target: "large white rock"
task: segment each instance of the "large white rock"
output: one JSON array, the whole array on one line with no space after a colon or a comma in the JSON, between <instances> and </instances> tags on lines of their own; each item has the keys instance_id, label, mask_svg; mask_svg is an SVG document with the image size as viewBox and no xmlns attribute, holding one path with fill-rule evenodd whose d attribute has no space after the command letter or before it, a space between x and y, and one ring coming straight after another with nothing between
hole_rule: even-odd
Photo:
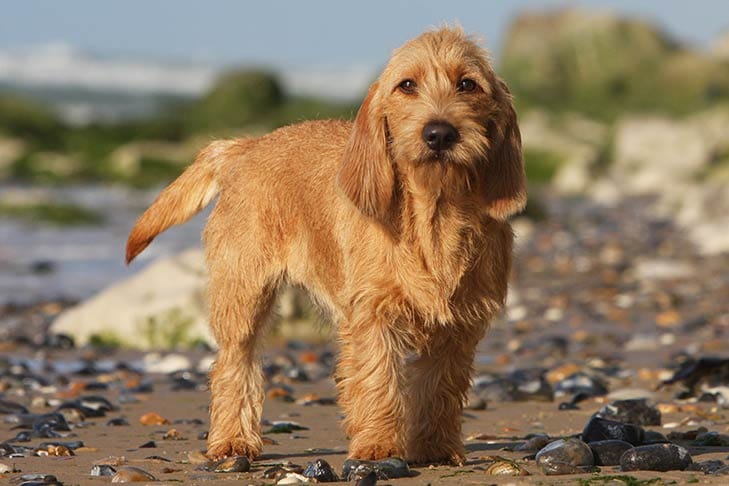
<instances>
[{"instance_id":1,"label":"large white rock","mask_svg":"<svg viewBox=\"0 0 729 486\"><path fill-rule=\"evenodd\" d=\"M202 251L198 249L192 249L171 257L160 259L129 278L109 287L88 300L63 312L52 324L52 331L72 335L79 345L86 344L93 335L107 341L116 341L126 346L143 349L154 348L166 348L189 345L199 339L210 344L215 343L208 329L205 292L206 273Z\"/></svg>"},{"instance_id":2,"label":"large white rock","mask_svg":"<svg viewBox=\"0 0 729 486\"><path fill-rule=\"evenodd\" d=\"M671 191L679 191L691 183L694 178L710 164L713 150L710 141L706 139L699 125L686 121L655 117L630 117L618 122L615 131L615 157L611 170L612 175L627 192L642 194Z\"/></svg>"}]
</instances>

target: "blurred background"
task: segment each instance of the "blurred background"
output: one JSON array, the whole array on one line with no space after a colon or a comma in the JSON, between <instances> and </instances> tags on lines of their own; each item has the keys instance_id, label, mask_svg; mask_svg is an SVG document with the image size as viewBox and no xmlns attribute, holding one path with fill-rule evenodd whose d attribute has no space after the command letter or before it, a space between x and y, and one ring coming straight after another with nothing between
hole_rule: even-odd
<instances>
[{"instance_id":1,"label":"blurred background","mask_svg":"<svg viewBox=\"0 0 729 486\"><path fill-rule=\"evenodd\" d=\"M84 343L129 344L128 332L142 347L179 347L210 340L204 324L204 273L200 253L200 233L206 214L161 236L130 269L123 265L123 244L136 217L211 138L264 133L288 123L314 118L351 118L393 48L430 27L454 21L483 39L498 72L511 87L519 113L532 196L527 212L515 222L520 245L507 321L560 320L571 308L568 286L584 287L586 275L599 276L605 308L589 309L604 320L630 320L625 311L638 304L641 323L673 325L692 317L682 304L724 329L729 318L716 301L728 289L729 211L729 28L729 5L725 2L543 1L479 2L398 1L338 2L128 1L121 3L76 0L61 3L28 0L5 5L0 20L0 331L6 335L52 326ZM287 293L279 310L285 321L310 320L308 305L297 293ZM671 282L696 278L707 287L669 291ZM554 281L555 274L564 276L564 286L552 291L528 291ZM644 308L639 306L641 291L652 292ZM641 277L669 284L641 286Z\"/></svg>"}]
</instances>

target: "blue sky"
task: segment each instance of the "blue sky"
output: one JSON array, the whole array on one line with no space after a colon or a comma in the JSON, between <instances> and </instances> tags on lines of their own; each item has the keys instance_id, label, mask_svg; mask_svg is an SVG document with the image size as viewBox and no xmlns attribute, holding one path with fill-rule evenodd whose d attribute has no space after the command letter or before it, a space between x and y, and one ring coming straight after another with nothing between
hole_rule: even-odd
<instances>
[{"instance_id":1,"label":"blue sky","mask_svg":"<svg viewBox=\"0 0 729 486\"><path fill-rule=\"evenodd\" d=\"M344 0L254 1L211 0L201 1L177 0L128 0L117 2L97 0L24 0L4 3L0 20L0 49L18 49L53 43L65 43L95 54L225 64L250 62L292 67L313 66L371 66L381 64L393 48L430 26L457 19L468 31L481 34L490 48L496 53L509 22L520 9L575 5L633 14L658 23L679 39L698 45L704 45L729 25L729 0L684 1L596 0L575 1L519 0L510 1L440 0L407 1L401 0L375 0L350 2Z\"/></svg>"}]
</instances>

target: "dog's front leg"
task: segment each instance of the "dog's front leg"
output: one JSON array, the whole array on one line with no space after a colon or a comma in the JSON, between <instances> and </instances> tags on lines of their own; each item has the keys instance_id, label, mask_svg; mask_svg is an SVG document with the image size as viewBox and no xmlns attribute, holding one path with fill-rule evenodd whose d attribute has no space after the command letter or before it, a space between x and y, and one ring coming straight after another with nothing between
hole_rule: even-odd
<instances>
[{"instance_id":1,"label":"dog's front leg","mask_svg":"<svg viewBox=\"0 0 729 486\"><path fill-rule=\"evenodd\" d=\"M367 321L345 321L339 325L340 353L337 371L337 385L339 393L339 400L345 415L344 423L347 434L350 438L349 456L353 458L371 460L395 456L404 457L404 427L403 420L405 412L403 365L405 353L404 345L387 323Z\"/></svg>"},{"instance_id":2,"label":"dog's front leg","mask_svg":"<svg viewBox=\"0 0 729 486\"><path fill-rule=\"evenodd\" d=\"M431 338L431 343L421 355L410 363L407 370L410 411L407 422L408 426L405 448L407 461L414 463L439 463L462 464L465 459L465 450L461 435L461 423L464 398L469 388L476 346L484 331L475 328L470 330L444 328L435 333Z\"/></svg>"}]
</instances>

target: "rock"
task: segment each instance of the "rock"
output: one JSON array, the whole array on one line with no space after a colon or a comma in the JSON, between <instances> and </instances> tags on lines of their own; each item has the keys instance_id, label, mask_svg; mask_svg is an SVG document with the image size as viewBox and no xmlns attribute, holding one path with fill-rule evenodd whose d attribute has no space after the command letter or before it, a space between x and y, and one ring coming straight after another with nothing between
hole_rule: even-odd
<instances>
[{"instance_id":1,"label":"rock","mask_svg":"<svg viewBox=\"0 0 729 486\"><path fill-rule=\"evenodd\" d=\"M143 363L144 371L148 373L158 373L167 374L190 369L192 365L190 359L184 355L175 353L169 354L163 356L158 353L147 353L143 359Z\"/></svg>"},{"instance_id":2,"label":"rock","mask_svg":"<svg viewBox=\"0 0 729 486\"><path fill-rule=\"evenodd\" d=\"M363 474L367 468L376 473L377 478L385 480L403 477L409 477L411 474L407 462L400 458L393 457L388 458L376 461L371 461L352 459L348 459L344 462L341 476L343 480L351 481L360 476L363 478L369 475L369 472Z\"/></svg>"},{"instance_id":3,"label":"rock","mask_svg":"<svg viewBox=\"0 0 729 486\"><path fill-rule=\"evenodd\" d=\"M477 411L481 411L487 409L487 402L482 398L477 395L471 390L470 390L467 396L465 408L469 410Z\"/></svg>"},{"instance_id":4,"label":"rock","mask_svg":"<svg viewBox=\"0 0 729 486\"><path fill-rule=\"evenodd\" d=\"M695 271L693 266L688 263L676 260L662 259L637 259L634 263L634 275L638 280L649 281L655 281L691 278Z\"/></svg>"},{"instance_id":5,"label":"rock","mask_svg":"<svg viewBox=\"0 0 729 486\"><path fill-rule=\"evenodd\" d=\"M170 424L170 421L159 414L155 412L151 412L144 414L140 417L139 422L143 425L165 425Z\"/></svg>"},{"instance_id":6,"label":"rock","mask_svg":"<svg viewBox=\"0 0 729 486\"><path fill-rule=\"evenodd\" d=\"M590 442L588 444L592 450L596 465L601 466L612 466L619 465L621 457L627 450L633 448L633 445L624 441L618 440L605 440Z\"/></svg>"},{"instance_id":7,"label":"rock","mask_svg":"<svg viewBox=\"0 0 729 486\"><path fill-rule=\"evenodd\" d=\"M712 447L729 447L729 435L723 434L713 431L708 431L698 434L693 441L691 445L695 446Z\"/></svg>"},{"instance_id":8,"label":"rock","mask_svg":"<svg viewBox=\"0 0 729 486\"><path fill-rule=\"evenodd\" d=\"M316 461L308 463L306 468L303 473L305 477L314 479L318 482L336 482L340 480L331 467L328 462L322 459L317 459Z\"/></svg>"},{"instance_id":9,"label":"rock","mask_svg":"<svg viewBox=\"0 0 729 486\"><path fill-rule=\"evenodd\" d=\"M619 440L627 442L635 446L643 444L645 432L640 426L613 421L594 416L586 424L581 435L584 442L591 442L607 440Z\"/></svg>"},{"instance_id":10,"label":"rock","mask_svg":"<svg viewBox=\"0 0 729 486\"><path fill-rule=\"evenodd\" d=\"M202 340L214 346L214 341L207 326L207 312L205 306L205 272L202 251L193 248L175 256L160 259L129 278L109 287L93 297L61 313L52 324L52 332L69 334L80 347L88 343L91 338L112 341L136 348L165 347L175 347Z\"/></svg>"},{"instance_id":11,"label":"rock","mask_svg":"<svg viewBox=\"0 0 729 486\"><path fill-rule=\"evenodd\" d=\"M117 471L113 466L107 465L93 465L89 474L91 476L114 476Z\"/></svg>"},{"instance_id":12,"label":"rock","mask_svg":"<svg viewBox=\"0 0 729 486\"><path fill-rule=\"evenodd\" d=\"M644 399L629 399L627 400L617 400L610 403L601 408L595 415L605 419L621 422L645 426L661 426L661 413L655 406L651 405Z\"/></svg>"},{"instance_id":13,"label":"rock","mask_svg":"<svg viewBox=\"0 0 729 486\"><path fill-rule=\"evenodd\" d=\"M571 438L569 439L560 439L551 443L538 452L536 456L536 460L537 464L544 473L548 475L576 474L594 471L594 459L592 451L588 445L579 439Z\"/></svg>"},{"instance_id":14,"label":"rock","mask_svg":"<svg viewBox=\"0 0 729 486\"><path fill-rule=\"evenodd\" d=\"M529 452L535 452L540 450L553 441L548 435L544 434L538 434L534 436L529 438L525 442L514 449L518 451Z\"/></svg>"},{"instance_id":15,"label":"rock","mask_svg":"<svg viewBox=\"0 0 729 486\"><path fill-rule=\"evenodd\" d=\"M722 471L728 467L723 461L719 460L708 460L701 462L695 462L689 465L685 470L690 471L699 471L705 474L710 474L714 475L721 474L726 474Z\"/></svg>"},{"instance_id":16,"label":"rock","mask_svg":"<svg viewBox=\"0 0 729 486\"><path fill-rule=\"evenodd\" d=\"M688 450L675 444L653 444L636 447L625 452L620 460L620 466L623 471L647 470L658 471L684 470L693 462Z\"/></svg>"},{"instance_id":17,"label":"rock","mask_svg":"<svg viewBox=\"0 0 729 486\"><path fill-rule=\"evenodd\" d=\"M584 371L578 371L557 382L554 388L556 395L572 395L583 394L586 398L604 395L609 391L605 380L593 373Z\"/></svg>"},{"instance_id":18,"label":"rock","mask_svg":"<svg viewBox=\"0 0 729 486\"><path fill-rule=\"evenodd\" d=\"M114 483L141 482L152 481L156 481L156 478L152 475L140 468L132 466L120 466L117 470L116 474L112 477L111 482Z\"/></svg>"},{"instance_id":19,"label":"rock","mask_svg":"<svg viewBox=\"0 0 729 486\"><path fill-rule=\"evenodd\" d=\"M612 177L621 182L622 190L630 193L639 194L653 193L669 187L675 190L677 185L688 182L708 166L712 157L712 149L703 136L699 127L690 123L663 118L639 116L621 119L615 127L615 137L614 160L610 170Z\"/></svg>"},{"instance_id":20,"label":"rock","mask_svg":"<svg viewBox=\"0 0 729 486\"><path fill-rule=\"evenodd\" d=\"M210 461L199 468L202 470L218 473L222 473L245 472L249 471L251 466L249 459L244 456L234 456L215 461Z\"/></svg>"}]
</instances>

